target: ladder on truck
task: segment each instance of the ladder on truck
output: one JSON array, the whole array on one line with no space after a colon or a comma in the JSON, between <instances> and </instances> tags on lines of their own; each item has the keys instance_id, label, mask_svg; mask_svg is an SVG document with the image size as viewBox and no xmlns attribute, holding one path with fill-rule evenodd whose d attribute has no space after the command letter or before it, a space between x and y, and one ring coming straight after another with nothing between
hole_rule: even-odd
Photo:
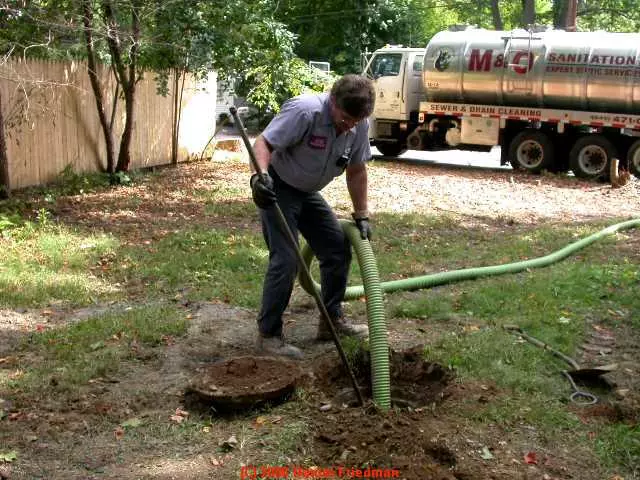
<instances>
[{"instance_id":1,"label":"ladder on truck","mask_svg":"<svg viewBox=\"0 0 640 480\"><path fill-rule=\"evenodd\" d=\"M533 93L533 87L534 83L532 77L532 72L535 61L535 57L532 51L532 41L538 40L542 40L542 37L534 37L534 32L530 25L528 32L528 36L514 36L514 30L510 31L509 37L502 37L509 47L509 52L505 47L505 52L508 54L510 59L507 67L511 70L515 71L514 68L523 67L522 63L510 63L513 57L512 53L517 52L523 52L526 54L527 64L527 71L518 78L510 77L509 87L511 92L524 92ZM527 50L511 50L511 45L513 40L527 40ZM529 61L531 65L529 69Z\"/></svg>"}]
</instances>

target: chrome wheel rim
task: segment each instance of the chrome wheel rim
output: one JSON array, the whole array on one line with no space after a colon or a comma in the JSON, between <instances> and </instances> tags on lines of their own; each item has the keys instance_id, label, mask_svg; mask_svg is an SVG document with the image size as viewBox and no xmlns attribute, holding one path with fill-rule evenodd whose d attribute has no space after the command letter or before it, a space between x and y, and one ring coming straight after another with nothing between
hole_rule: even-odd
<instances>
[{"instance_id":1,"label":"chrome wheel rim","mask_svg":"<svg viewBox=\"0 0 640 480\"><path fill-rule=\"evenodd\" d=\"M538 167L542 164L544 157L544 151L542 146L539 142L532 140L526 140L519 145L517 151L516 156L519 164L526 168L530 169Z\"/></svg>"},{"instance_id":2,"label":"chrome wheel rim","mask_svg":"<svg viewBox=\"0 0 640 480\"><path fill-rule=\"evenodd\" d=\"M582 172L590 176L601 174L606 168L608 161L608 156L605 149L597 145L588 145L581 149L578 156L578 163Z\"/></svg>"}]
</instances>

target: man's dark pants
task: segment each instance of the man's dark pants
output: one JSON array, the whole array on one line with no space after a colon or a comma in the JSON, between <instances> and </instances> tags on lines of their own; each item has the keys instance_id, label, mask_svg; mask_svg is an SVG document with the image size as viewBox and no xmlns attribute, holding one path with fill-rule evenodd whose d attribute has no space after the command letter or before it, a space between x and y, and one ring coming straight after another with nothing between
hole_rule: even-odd
<instances>
[{"instance_id":1,"label":"man's dark pants","mask_svg":"<svg viewBox=\"0 0 640 480\"><path fill-rule=\"evenodd\" d=\"M319 193L309 193L298 190L280 180L271 167L270 173L274 180L278 203L296 239L299 232L305 239L318 259L321 275L322 297L328 312L333 320L342 317L341 303L344 297L351 258L350 244L342 230L335 214ZM281 228L274 208L260 210L264 237L270 253L269 264L263 287L262 305L258 320L259 331L264 336L282 336L282 315L288 305L293 288L298 268L297 256L285 233Z\"/></svg>"}]
</instances>

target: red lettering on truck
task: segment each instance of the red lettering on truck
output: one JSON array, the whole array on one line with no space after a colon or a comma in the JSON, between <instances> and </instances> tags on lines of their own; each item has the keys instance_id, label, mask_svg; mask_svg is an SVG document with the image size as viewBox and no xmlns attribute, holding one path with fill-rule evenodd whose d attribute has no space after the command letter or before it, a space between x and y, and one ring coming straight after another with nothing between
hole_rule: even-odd
<instances>
[{"instance_id":1,"label":"red lettering on truck","mask_svg":"<svg viewBox=\"0 0 640 480\"><path fill-rule=\"evenodd\" d=\"M515 73L520 74L525 74L532 69L534 60L533 56L534 55L530 52L519 51L515 53L512 64L513 63L512 67ZM528 65L520 65L521 59L527 57L528 57Z\"/></svg>"},{"instance_id":2,"label":"red lettering on truck","mask_svg":"<svg viewBox=\"0 0 640 480\"><path fill-rule=\"evenodd\" d=\"M491 65L491 61L493 53L492 49L487 50L481 55L479 49L472 49L469 60L468 69L470 71L490 71Z\"/></svg>"}]
</instances>

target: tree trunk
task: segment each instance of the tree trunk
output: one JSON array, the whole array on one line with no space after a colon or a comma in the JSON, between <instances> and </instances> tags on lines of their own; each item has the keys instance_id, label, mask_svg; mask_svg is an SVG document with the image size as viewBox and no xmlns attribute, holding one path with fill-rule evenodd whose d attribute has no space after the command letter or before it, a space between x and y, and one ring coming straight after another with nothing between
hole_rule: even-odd
<instances>
[{"instance_id":1,"label":"tree trunk","mask_svg":"<svg viewBox=\"0 0 640 480\"><path fill-rule=\"evenodd\" d=\"M174 70L173 103L172 127L171 164L176 166L178 162L177 154L178 146L178 136L179 122L178 118L179 104L179 77L180 73L179 69L175 68Z\"/></svg>"},{"instance_id":2,"label":"tree trunk","mask_svg":"<svg viewBox=\"0 0 640 480\"><path fill-rule=\"evenodd\" d=\"M577 0L568 0L567 12L566 17L564 24L565 31L569 31L576 32L577 8Z\"/></svg>"},{"instance_id":3,"label":"tree trunk","mask_svg":"<svg viewBox=\"0 0 640 480\"><path fill-rule=\"evenodd\" d=\"M181 109L183 97L185 83L187 72L186 68L183 68L182 73L182 80L180 88L179 97L177 107L177 114L176 137L176 164L178 159L177 154L178 156L179 136L181 116L182 111Z\"/></svg>"},{"instance_id":4,"label":"tree trunk","mask_svg":"<svg viewBox=\"0 0 640 480\"><path fill-rule=\"evenodd\" d=\"M536 19L535 4L535 0L522 0L523 11L522 18L522 24L526 29L530 25L535 24Z\"/></svg>"},{"instance_id":5,"label":"tree trunk","mask_svg":"<svg viewBox=\"0 0 640 480\"><path fill-rule=\"evenodd\" d=\"M553 0L552 10L553 16L553 24L554 28L559 28L557 29L563 28L566 20L566 12L567 0Z\"/></svg>"},{"instance_id":6,"label":"tree trunk","mask_svg":"<svg viewBox=\"0 0 640 480\"><path fill-rule=\"evenodd\" d=\"M134 0L132 7L132 32L131 45L129 49L129 66L125 69L117 21L111 5L110 0L105 0L102 4L102 10L107 28L107 42L116 74L116 78L122 87L125 103L125 124L121 139L116 170L125 172L129 170L131 161L130 147L134 123L137 59L139 50L140 34L140 19L139 15L140 5L139 0Z\"/></svg>"},{"instance_id":7,"label":"tree trunk","mask_svg":"<svg viewBox=\"0 0 640 480\"><path fill-rule=\"evenodd\" d=\"M105 140L107 161L107 166L106 170L110 174L114 172L114 145L112 129L107 119L104 106L104 98L102 92L102 87L99 79L97 75L95 52L93 44L93 8L90 0L82 0L84 33L87 51L87 57L88 73L94 96L101 126ZM118 99L114 98L114 104Z\"/></svg>"},{"instance_id":8,"label":"tree trunk","mask_svg":"<svg viewBox=\"0 0 640 480\"><path fill-rule=\"evenodd\" d=\"M135 81L132 81L124 92L125 102L125 124L120 143L120 149L118 157L118 162L116 167L116 171L121 171L125 172L129 171L131 158L130 151L130 147L133 130L134 118L134 113L135 85Z\"/></svg>"},{"instance_id":9,"label":"tree trunk","mask_svg":"<svg viewBox=\"0 0 640 480\"><path fill-rule=\"evenodd\" d=\"M2 97L0 92L0 199L7 199L11 197L10 180L10 174L8 162L4 125L4 121L2 107Z\"/></svg>"},{"instance_id":10,"label":"tree trunk","mask_svg":"<svg viewBox=\"0 0 640 480\"><path fill-rule=\"evenodd\" d=\"M503 30L503 24L499 7L499 0L491 0L491 9L493 21L494 29L497 30Z\"/></svg>"}]
</instances>

